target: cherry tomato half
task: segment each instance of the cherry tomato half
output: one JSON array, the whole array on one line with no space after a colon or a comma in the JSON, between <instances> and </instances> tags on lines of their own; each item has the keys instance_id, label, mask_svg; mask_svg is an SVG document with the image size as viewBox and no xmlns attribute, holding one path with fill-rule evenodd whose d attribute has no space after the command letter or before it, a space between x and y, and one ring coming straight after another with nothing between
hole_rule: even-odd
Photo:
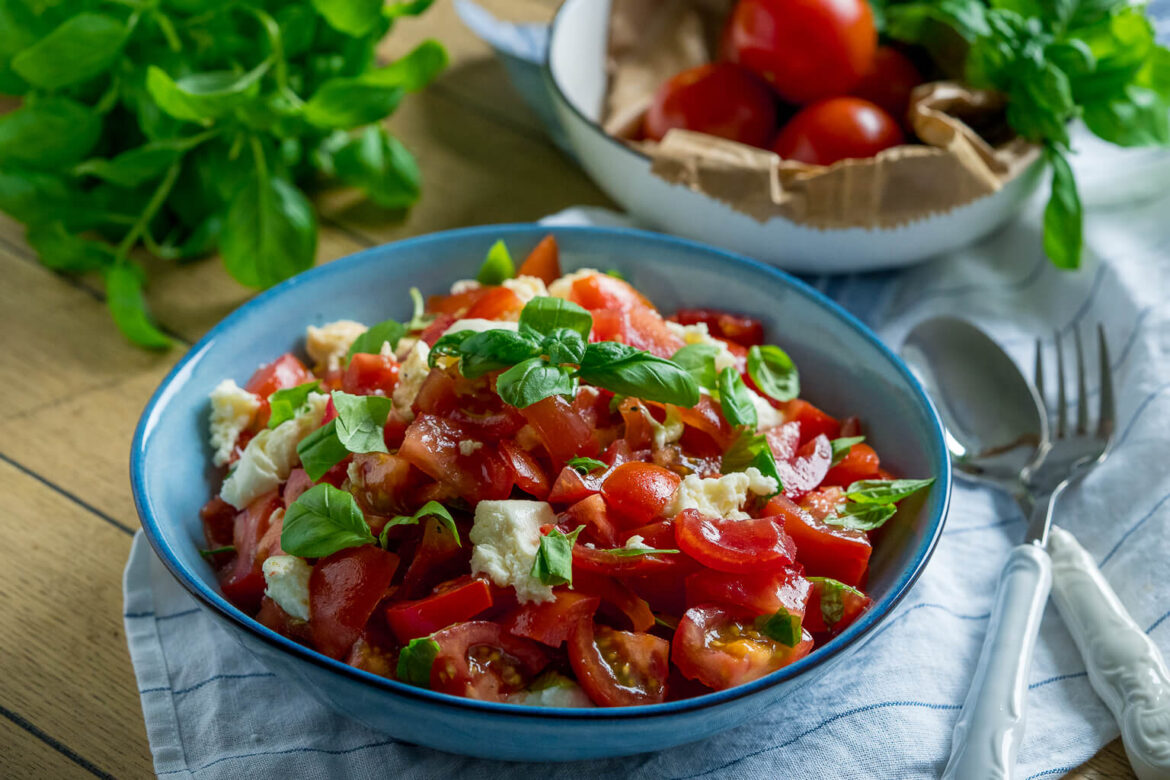
<instances>
[{"instance_id":1,"label":"cherry tomato half","mask_svg":"<svg viewBox=\"0 0 1170 780\"><path fill-rule=\"evenodd\" d=\"M568 639L576 623L582 619L591 619L600 604L600 598L569 590L557 590L553 601L525 604L502 620L503 625L514 635L534 640L553 647L559 647Z\"/></svg>"},{"instance_id":2,"label":"cherry tomato half","mask_svg":"<svg viewBox=\"0 0 1170 780\"><path fill-rule=\"evenodd\" d=\"M604 626L596 626L589 617L578 621L569 639L569 660L579 683L593 701L601 706L628 706L658 703L665 699L668 673L670 645L667 640L645 633L621 631Z\"/></svg>"},{"instance_id":3,"label":"cherry tomato half","mask_svg":"<svg viewBox=\"0 0 1170 780\"><path fill-rule=\"evenodd\" d=\"M487 621L471 621L446 628L431 635L441 648L432 666L430 686L433 690L485 701L503 701L507 695L522 689L547 666L549 659L546 650L538 643L508 634L500 624Z\"/></svg>"},{"instance_id":4,"label":"cherry tomato half","mask_svg":"<svg viewBox=\"0 0 1170 780\"><path fill-rule=\"evenodd\" d=\"M562 275L559 260L559 249L554 236L548 234L537 244L517 270L517 276L533 276L539 278L547 284L550 284Z\"/></svg>"},{"instance_id":5,"label":"cherry tomato half","mask_svg":"<svg viewBox=\"0 0 1170 780\"><path fill-rule=\"evenodd\" d=\"M744 608L758 615L773 615L782 608L794 615L804 616L811 593L811 584L799 573L799 569L786 568L775 572L731 574L709 570L701 570L688 576L686 582L687 605L692 606L715 603Z\"/></svg>"},{"instance_id":6,"label":"cherry tomato half","mask_svg":"<svg viewBox=\"0 0 1170 780\"><path fill-rule=\"evenodd\" d=\"M874 103L886 111L895 119L904 125L907 120L907 113L911 94L914 88L924 81L916 66L903 54L890 46L879 46L876 51L870 68L854 88L851 94Z\"/></svg>"},{"instance_id":7,"label":"cherry tomato half","mask_svg":"<svg viewBox=\"0 0 1170 780\"><path fill-rule=\"evenodd\" d=\"M687 509L674 518L675 535L679 548L700 563L715 570L734 573L778 570L793 562L796 556L796 547L778 519L769 517L738 519L712 518L704 516L694 509Z\"/></svg>"},{"instance_id":8,"label":"cherry tomato half","mask_svg":"<svg viewBox=\"0 0 1170 780\"><path fill-rule=\"evenodd\" d=\"M646 525L661 514L677 492L681 479L678 474L655 464L634 461L620 465L610 473L602 484L601 492L613 514L627 521L626 526Z\"/></svg>"},{"instance_id":9,"label":"cherry tomato half","mask_svg":"<svg viewBox=\"0 0 1170 780\"><path fill-rule=\"evenodd\" d=\"M690 608L683 617L674 635L672 646L672 659L683 675L717 690L733 687L762 677L787 665L809 653L813 643L811 635L802 629L802 639L792 648L762 634L755 626L755 615L742 610L714 605L704 605Z\"/></svg>"},{"instance_id":10,"label":"cherry tomato half","mask_svg":"<svg viewBox=\"0 0 1170 780\"><path fill-rule=\"evenodd\" d=\"M898 123L884 110L871 102L855 97L834 97L811 105L798 112L781 130L772 148L783 159L800 161L808 164L827 166L844 159L867 158L904 142L904 135Z\"/></svg>"},{"instance_id":11,"label":"cherry tomato half","mask_svg":"<svg viewBox=\"0 0 1170 780\"><path fill-rule=\"evenodd\" d=\"M768 86L753 73L730 63L711 63L688 69L676 75L661 86L655 95L646 114L644 126L646 137L659 142L671 129L684 129L716 136L754 146L765 147L774 135L776 127L776 112L775 99Z\"/></svg>"},{"instance_id":12,"label":"cherry tomato half","mask_svg":"<svg viewBox=\"0 0 1170 780\"><path fill-rule=\"evenodd\" d=\"M412 639L428 635L453 624L469 620L492 606L491 589L486 581L465 576L438 589L436 593L419 600L401 602L388 607L385 613L388 624L401 644L406 644Z\"/></svg>"},{"instance_id":13,"label":"cherry tomato half","mask_svg":"<svg viewBox=\"0 0 1170 780\"><path fill-rule=\"evenodd\" d=\"M385 595L399 562L398 556L374 546L361 546L342 550L318 561L310 576L309 587L311 620L310 625L315 646L320 652L335 658L343 658L358 638L378 603Z\"/></svg>"},{"instance_id":14,"label":"cherry tomato half","mask_svg":"<svg viewBox=\"0 0 1170 780\"><path fill-rule=\"evenodd\" d=\"M858 586L865 577L872 548L865 532L833 526L816 519L784 496L777 496L770 500L764 511L768 514L783 518L784 528L796 545L800 562L808 575L831 577L849 585Z\"/></svg>"}]
</instances>

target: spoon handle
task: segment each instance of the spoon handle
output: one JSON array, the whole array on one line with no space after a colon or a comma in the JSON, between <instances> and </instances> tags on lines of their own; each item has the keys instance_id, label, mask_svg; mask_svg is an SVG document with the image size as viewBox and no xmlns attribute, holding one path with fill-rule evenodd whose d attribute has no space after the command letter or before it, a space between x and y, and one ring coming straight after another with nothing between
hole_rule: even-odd
<instances>
[{"instance_id":1,"label":"spoon handle","mask_svg":"<svg viewBox=\"0 0 1170 780\"><path fill-rule=\"evenodd\" d=\"M954 729L951 755L943 774L944 780L1005 780L1012 776L1017 752L1024 733L1024 714L1028 675L1035 642L1052 581L1051 561L1044 549L1034 544L1026 543L1014 548L1002 573L981 654L969 691Z\"/></svg>"},{"instance_id":2,"label":"spoon handle","mask_svg":"<svg viewBox=\"0 0 1170 780\"><path fill-rule=\"evenodd\" d=\"M1113 713L1119 725L1126 750L1135 773L1144 780L1170 777L1170 676L1159 649L1132 619L1089 555L1070 533L1058 527L1052 527L1049 540L1054 572L1053 598L1083 657L1092 687Z\"/></svg>"}]
</instances>

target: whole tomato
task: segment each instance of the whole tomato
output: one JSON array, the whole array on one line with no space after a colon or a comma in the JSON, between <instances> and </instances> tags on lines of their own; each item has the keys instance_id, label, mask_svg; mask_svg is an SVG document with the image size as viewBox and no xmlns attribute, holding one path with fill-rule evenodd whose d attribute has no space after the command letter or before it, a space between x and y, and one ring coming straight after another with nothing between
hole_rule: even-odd
<instances>
[{"instance_id":1,"label":"whole tomato","mask_svg":"<svg viewBox=\"0 0 1170 780\"><path fill-rule=\"evenodd\" d=\"M722 40L723 53L730 61L741 65L761 76L787 101L801 104L851 92L870 67L878 42L871 9L866 0L739 0L732 13Z\"/></svg>"},{"instance_id":2,"label":"whole tomato","mask_svg":"<svg viewBox=\"0 0 1170 780\"><path fill-rule=\"evenodd\" d=\"M830 165L842 159L872 157L882 150L901 144L905 138L899 124L885 111L871 102L853 97L835 97L813 104L799 111L781 130L772 148L781 158L817 165Z\"/></svg>"},{"instance_id":3,"label":"whole tomato","mask_svg":"<svg viewBox=\"0 0 1170 780\"><path fill-rule=\"evenodd\" d=\"M900 122L905 122L911 94L914 88L924 81L916 66L903 54L890 46L880 46L875 53L871 68L864 75L851 94L869 101L879 106Z\"/></svg>"},{"instance_id":4,"label":"whole tomato","mask_svg":"<svg viewBox=\"0 0 1170 780\"><path fill-rule=\"evenodd\" d=\"M776 112L775 99L768 87L756 76L740 67L726 63L712 63L685 70L667 81L656 93L645 117L644 128L646 137L656 141L661 140L670 129L679 128L708 134L759 147L766 147L774 134L776 127Z\"/></svg>"}]
</instances>

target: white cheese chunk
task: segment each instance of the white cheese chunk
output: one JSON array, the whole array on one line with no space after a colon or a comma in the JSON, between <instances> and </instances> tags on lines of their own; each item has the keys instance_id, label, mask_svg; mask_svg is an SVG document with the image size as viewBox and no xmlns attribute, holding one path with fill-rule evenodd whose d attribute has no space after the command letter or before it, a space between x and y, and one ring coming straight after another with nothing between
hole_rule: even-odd
<instances>
[{"instance_id":1,"label":"white cheese chunk","mask_svg":"<svg viewBox=\"0 0 1170 780\"><path fill-rule=\"evenodd\" d=\"M574 282L580 279L601 273L599 270L586 268L564 275L548 285L548 295L568 300L572 298L572 287Z\"/></svg>"},{"instance_id":2,"label":"white cheese chunk","mask_svg":"<svg viewBox=\"0 0 1170 780\"><path fill-rule=\"evenodd\" d=\"M415 342L400 367L398 381L392 395L394 413L402 420L407 421L413 419L412 405L421 387L431 370L428 361L430 350L426 343L420 340Z\"/></svg>"},{"instance_id":3,"label":"white cheese chunk","mask_svg":"<svg viewBox=\"0 0 1170 780\"><path fill-rule=\"evenodd\" d=\"M717 373L728 367L735 368L737 364L735 356L727 347L726 343L710 335L708 325L702 322L690 325L684 325L670 321L666 321L666 327L674 335L681 339L686 345L705 344L715 347L717 351L714 358L715 366Z\"/></svg>"},{"instance_id":4,"label":"white cheese chunk","mask_svg":"<svg viewBox=\"0 0 1170 780\"><path fill-rule=\"evenodd\" d=\"M350 320L340 320L317 327L310 325L306 330L306 350L309 356L315 363L318 370L334 371L340 367L354 341L369 329L364 324Z\"/></svg>"},{"instance_id":5,"label":"white cheese chunk","mask_svg":"<svg viewBox=\"0 0 1170 780\"><path fill-rule=\"evenodd\" d=\"M557 707L590 708L595 706L581 687L573 681L566 679L564 684L553 685L537 690L531 690L521 691L510 695L507 699L508 703L541 707Z\"/></svg>"},{"instance_id":6,"label":"white cheese chunk","mask_svg":"<svg viewBox=\"0 0 1170 780\"><path fill-rule=\"evenodd\" d=\"M519 324L514 321L498 321L476 318L458 320L445 330L443 334L455 333L466 330L478 332L482 332L491 330L502 329L514 331L518 330Z\"/></svg>"},{"instance_id":7,"label":"white cheese chunk","mask_svg":"<svg viewBox=\"0 0 1170 780\"><path fill-rule=\"evenodd\" d=\"M740 509L751 493L758 495L768 495L777 491L779 487L775 479L764 475L756 468L750 467L746 471L726 474L716 478L702 478L693 474L684 478L666 511L666 515L673 516L687 509L694 509L704 516L715 518L738 519L748 519L748 515Z\"/></svg>"},{"instance_id":8,"label":"white cheese chunk","mask_svg":"<svg viewBox=\"0 0 1170 780\"><path fill-rule=\"evenodd\" d=\"M553 598L552 589L531 576L531 571L541 540L540 526L555 523L556 518L551 506L544 502L519 500L484 500L477 505L469 537L474 546L471 559L472 573L485 574L498 586L514 588L520 603L549 601Z\"/></svg>"},{"instance_id":9,"label":"white cheese chunk","mask_svg":"<svg viewBox=\"0 0 1170 780\"><path fill-rule=\"evenodd\" d=\"M214 451L213 461L216 466L223 466L229 461L239 436L251 423L261 404L260 397L241 388L232 379L226 379L214 388L210 394L211 407L210 426L210 444Z\"/></svg>"},{"instance_id":10,"label":"white cheese chunk","mask_svg":"<svg viewBox=\"0 0 1170 780\"><path fill-rule=\"evenodd\" d=\"M680 440L685 430L678 408L672 405L667 405L664 419L662 423L657 422L644 408L643 414L651 426L653 433L653 444L655 449L661 449Z\"/></svg>"},{"instance_id":11,"label":"white cheese chunk","mask_svg":"<svg viewBox=\"0 0 1170 780\"><path fill-rule=\"evenodd\" d=\"M275 428L262 431L249 441L235 468L226 478L221 488L220 497L236 509L243 509L256 498L280 485L299 461L297 446L304 437L320 426L330 397L316 392L309 394L306 406L291 420L287 420Z\"/></svg>"},{"instance_id":12,"label":"white cheese chunk","mask_svg":"<svg viewBox=\"0 0 1170 780\"><path fill-rule=\"evenodd\" d=\"M628 549L647 550L653 549L651 546L646 544L644 538L639 535L632 535L625 543L624 547Z\"/></svg>"},{"instance_id":13,"label":"white cheese chunk","mask_svg":"<svg viewBox=\"0 0 1170 780\"><path fill-rule=\"evenodd\" d=\"M749 388L748 392L757 413L757 431L763 431L784 424L787 420L782 413L771 405L769 401Z\"/></svg>"},{"instance_id":14,"label":"white cheese chunk","mask_svg":"<svg viewBox=\"0 0 1170 780\"><path fill-rule=\"evenodd\" d=\"M478 289L483 285L476 280L471 279L455 280L450 289L450 294L455 295Z\"/></svg>"},{"instance_id":15,"label":"white cheese chunk","mask_svg":"<svg viewBox=\"0 0 1170 780\"><path fill-rule=\"evenodd\" d=\"M307 621L310 619L309 584L312 568L304 559L289 555L276 555L266 559L261 567L266 585L265 594L292 617Z\"/></svg>"},{"instance_id":16,"label":"white cheese chunk","mask_svg":"<svg viewBox=\"0 0 1170 780\"><path fill-rule=\"evenodd\" d=\"M536 297L547 297L549 292L541 278L527 275L522 275L515 278L504 280L501 285L510 290L525 304Z\"/></svg>"},{"instance_id":17,"label":"white cheese chunk","mask_svg":"<svg viewBox=\"0 0 1170 780\"><path fill-rule=\"evenodd\" d=\"M469 456L483 447L485 443L478 441L465 439L459 441L458 446L460 453L465 456Z\"/></svg>"}]
</instances>

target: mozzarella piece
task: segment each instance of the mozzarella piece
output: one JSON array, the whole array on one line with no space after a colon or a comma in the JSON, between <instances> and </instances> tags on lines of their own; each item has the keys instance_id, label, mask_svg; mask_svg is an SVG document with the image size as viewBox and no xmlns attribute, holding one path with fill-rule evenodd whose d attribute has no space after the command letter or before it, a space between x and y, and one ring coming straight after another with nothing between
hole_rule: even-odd
<instances>
[{"instance_id":1,"label":"mozzarella piece","mask_svg":"<svg viewBox=\"0 0 1170 780\"><path fill-rule=\"evenodd\" d=\"M394 413L402 420L407 421L413 419L412 405L421 387L431 370L428 361L430 350L426 343L420 340L414 343L400 367L398 381L392 395Z\"/></svg>"},{"instance_id":2,"label":"mozzarella piece","mask_svg":"<svg viewBox=\"0 0 1170 780\"><path fill-rule=\"evenodd\" d=\"M321 425L329 399L327 395L314 392L309 394L306 406L294 419L285 421L275 428L262 431L249 441L235 468L226 478L221 488L220 497L236 509L243 509L257 497L278 487L288 476L293 467L299 463L297 446L303 438Z\"/></svg>"},{"instance_id":3,"label":"mozzarella piece","mask_svg":"<svg viewBox=\"0 0 1170 780\"><path fill-rule=\"evenodd\" d=\"M210 392L211 409L210 424L210 444L214 451L213 461L216 466L223 466L229 461L239 436L251 423L261 404L260 397L241 388L232 379L225 379Z\"/></svg>"},{"instance_id":4,"label":"mozzarella piece","mask_svg":"<svg viewBox=\"0 0 1170 780\"><path fill-rule=\"evenodd\" d=\"M521 691L510 695L507 699L508 703L541 707L557 707L590 708L595 706L581 687L576 683L566 678L564 683L553 685L537 690Z\"/></svg>"},{"instance_id":5,"label":"mozzarella piece","mask_svg":"<svg viewBox=\"0 0 1170 780\"><path fill-rule=\"evenodd\" d=\"M483 285L476 280L470 279L462 279L453 283L450 289L450 294L455 295L478 289Z\"/></svg>"},{"instance_id":6,"label":"mozzarella piece","mask_svg":"<svg viewBox=\"0 0 1170 780\"><path fill-rule=\"evenodd\" d=\"M684 478L666 511L672 517L687 509L694 509L706 517L733 519L748 519L749 515L739 509L752 493L758 495L769 495L778 491L779 486L775 479L763 474L753 466L744 471L728 474L715 478L702 478L693 474Z\"/></svg>"},{"instance_id":7,"label":"mozzarella piece","mask_svg":"<svg viewBox=\"0 0 1170 780\"><path fill-rule=\"evenodd\" d=\"M474 546L471 559L472 574L486 574L497 586L514 588L520 603L549 601L553 599L552 588L531 576L531 569L541 542L540 526L555 523L556 517L550 505L544 502L519 500L483 500L476 507L473 525L469 537Z\"/></svg>"},{"instance_id":8,"label":"mozzarella piece","mask_svg":"<svg viewBox=\"0 0 1170 780\"><path fill-rule=\"evenodd\" d=\"M573 283L579 279L584 278L602 273L595 269L586 268L565 275L559 278L550 284L547 291L550 296L569 300L571 297Z\"/></svg>"},{"instance_id":9,"label":"mozzarella piece","mask_svg":"<svg viewBox=\"0 0 1170 780\"><path fill-rule=\"evenodd\" d=\"M309 583L312 568L304 559L289 555L276 555L266 559L261 567L266 585L265 594L290 616L307 622L310 618Z\"/></svg>"},{"instance_id":10,"label":"mozzarella piece","mask_svg":"<svg viewBox=\"0 0 1170 780\"><path fill-rule=\"evenodd\" d=\"M737 364L736 358L727 347L726 343L710 335L708 325L702 322L690 325L685 325L667 320L665 324L669 331L688 345L697 344L707 344L717 349L714 359L716 371L720 372L725 368L735 368Z\"/></svg>"},{"instance_id":11,"label":"mozzarella piece","mask_svg":"<svg viewBox=\"0 0 1170 780\"><path fill-rule=\"evenodd\" d=\"M315 363L318 370L333 371L339 369L354 341L369 329L364 324L350 320L340 320L318 327L310 325L306 330L306 350L309 356Z\"/></svg>"},{"instance_id":12,"label":"mozzarella piece","mask_svg":"<svg viewBox=\"0 0 1170 780\"><path fill-rule=\"evenodd\" d=\"M469 456L483 447L485 443L478 441L465 439L459 441L458 446L460 453L464 456Z\"/></svg>"},{"instance_id":13,"label":"mozzarella piece","mask_svg":"<svg viewBox=\"0 0 1170 780\"><path fill-rule=\"evenodd\" d=\"M501 329L514 331L518 331L519 323L514 321L498 321L476 318L458 320L445 330L443 334L455 333L466 330L481 332Z\"/></svg>"},{"instance_id":14,"label":"mozzarella piece","mask_svg":"<svg viewBox=\"0 0 1170 780\"><path fill-rule=\"evenodd\" d=\"M749 388L748 393L757 414L757 431L763 431L784 424L787 420L782 413L771 405L769 401Z\"/></svg>"},{"instance_id":15,"label":"mozzarella piece","mask_svg":"<svg viewBox=\"0 0 1170 780\"><path fill-rule=\"evenodd\" d=\"M651 546L646 544L644 538L639 535L632 535L626 542L624 546L626 549L647 550L653 549Z\"/></svg>"},{"instance_id":16,"label":"mozzarella piece","mask_svg":"<svg viewBox=\"0 0 1170 780\"><path fill-rule=\"evenodd\" d=\"M543 280L537 277L526 275L522 275L515 278L504 280L501 285L510 290L525 304L536 297L546 297L550 294Z\"/></svg>"},{"instance_id":17,"label":"mozzarella piece","mask_svg":"<svg viewBox=\"0 0 1170 780\"><path fill-rule=\"evenodd\" d=\"M644 406L643 413L653 431L653 443L655 449L662 449L668 445L679 441L686 429L676 406L667 404L666 409L666 414L662 423L657 422Z\"/></svg>"}]
</instances>

